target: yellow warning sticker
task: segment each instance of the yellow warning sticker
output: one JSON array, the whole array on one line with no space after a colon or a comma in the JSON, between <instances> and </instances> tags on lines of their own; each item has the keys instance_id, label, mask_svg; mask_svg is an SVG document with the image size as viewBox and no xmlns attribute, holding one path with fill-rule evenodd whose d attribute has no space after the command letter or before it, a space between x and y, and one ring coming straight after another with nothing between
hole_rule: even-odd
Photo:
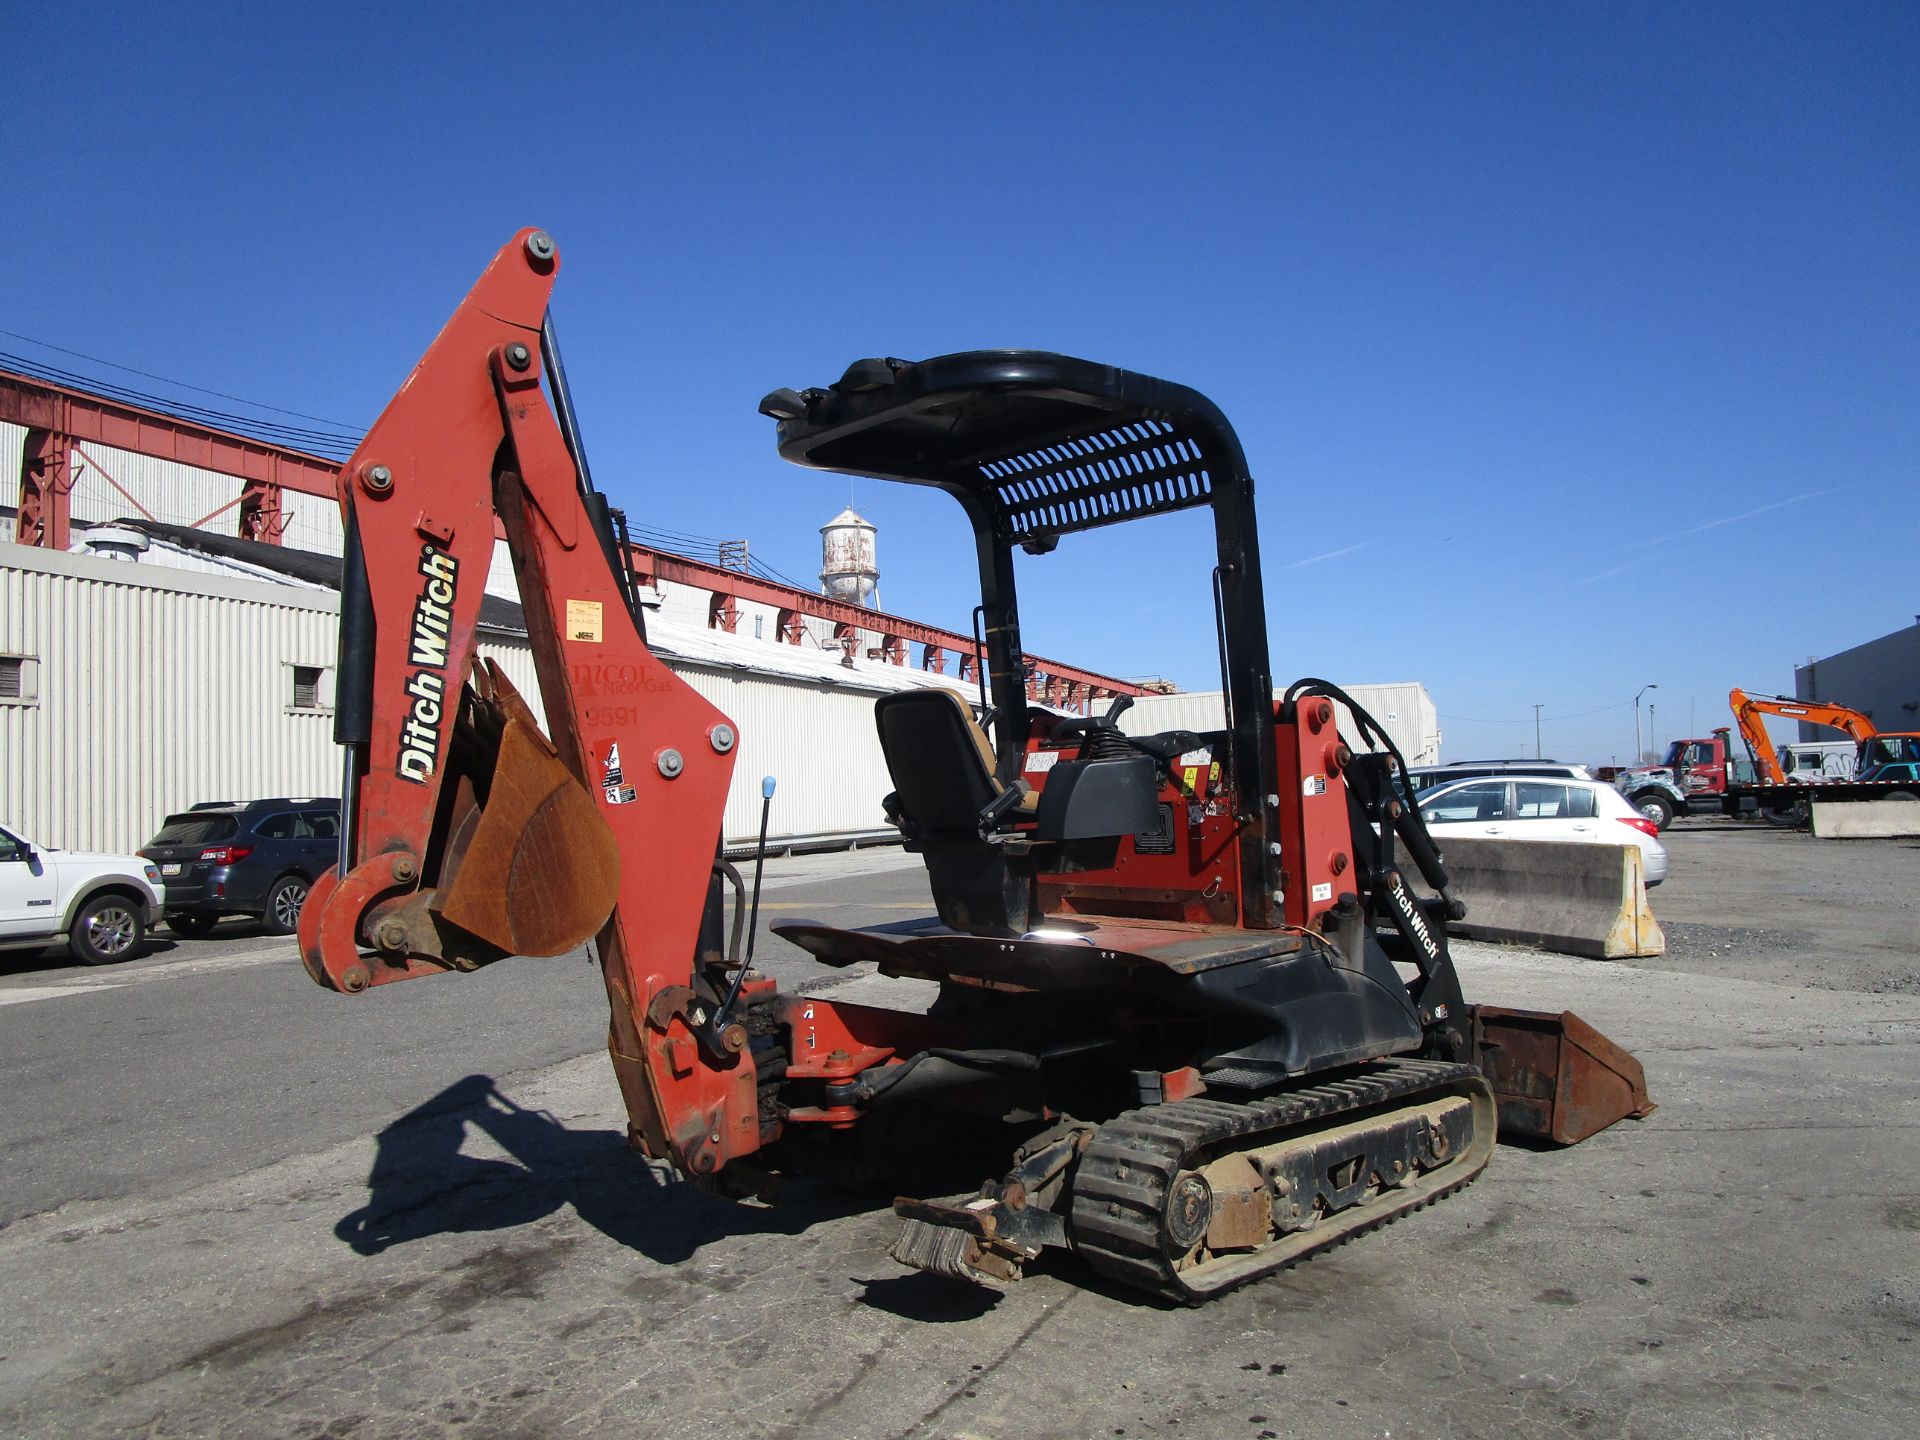
<instances>
[{"instance_id":1,"label":"yellow warning sticker","mask_svg":"<svg viewBox=\"0 0 1920 1440\"><path fill-rule=\"evenodd\" d=\"M1184 788L1191 793L1196 787L1200 772L1197 766L1184 767L1183 774Z\"/></svg>"},{"instance_id":2,"label":"yellow warning sticker","mask_svg":"<svg viewBox=\"0 0 1920 1440\"><path fill-rule=\"evenodd\" d=\"M604 643L603 604L597 601L568 599L566 603L565 625L568 638L577 641L591 643Z\"/></svg>"}]
</instances>

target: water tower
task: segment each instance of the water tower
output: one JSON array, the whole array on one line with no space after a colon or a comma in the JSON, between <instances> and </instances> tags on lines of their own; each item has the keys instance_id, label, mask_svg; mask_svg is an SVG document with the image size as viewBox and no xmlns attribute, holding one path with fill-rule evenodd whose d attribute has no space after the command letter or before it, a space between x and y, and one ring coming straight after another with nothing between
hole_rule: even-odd
<instances>
[{"instance_id":1,"label":"water tower","mask_svg":"<svg viewBox=\"0 0 1920 1440\"><path fill-rule=\"evenodd\" d=\"M848 507L822 527L823 562L819 577L825 594L840 600L869 608L875 607L879 574L876 555L875 527Z\"/></svg>"}]
</instances>

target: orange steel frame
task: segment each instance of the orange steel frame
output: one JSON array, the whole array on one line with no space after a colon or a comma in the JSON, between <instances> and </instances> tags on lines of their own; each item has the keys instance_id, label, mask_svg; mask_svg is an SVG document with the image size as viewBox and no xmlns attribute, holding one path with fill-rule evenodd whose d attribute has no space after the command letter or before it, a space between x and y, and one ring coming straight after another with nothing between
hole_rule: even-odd
<instances>
[{"instance_id":1,"label":"orange steel frame","mask_svg":"<svg viewBox=\"0 0 1920 1440\"><path fill-rule=\"evenodd\" d=\"M77 444L95 443L226 474L242 480L240 534L277 542L280 533L283 496L287 490L332 497L338 468L330 461L28 376L0 371L0 419L29 429L20 480L20 517L16 542L64 550L70 542L71 453Z\"/></svg>"},{"instance_id":2,"label":"orange steel frame","mask_svg":"<svg viewBox=\"0 0 1920 1440\"><path fill-rule=\"evenodd\" d=\"M1761 716L1770 714L1841 730L1857 743L1879 733L1868 717L1847 707L1826 702L1790 700L1785 697L1755 697L1736 687L1730 692L1729 703L1762 783L1785 784L1786 777Z\"/></svg>"}]
</instances>

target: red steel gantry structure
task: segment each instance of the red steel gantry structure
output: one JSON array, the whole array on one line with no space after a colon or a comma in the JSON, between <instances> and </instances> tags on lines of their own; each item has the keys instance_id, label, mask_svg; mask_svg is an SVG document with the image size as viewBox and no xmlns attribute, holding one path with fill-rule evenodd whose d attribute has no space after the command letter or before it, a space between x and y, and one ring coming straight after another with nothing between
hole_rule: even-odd
<instances>
[{"instance_id":1,"label":"red steel gantry structure","mask_svg":"<svg viewBox=\"0 0 1920 1440\"><path fill-rule=\"evenodd\" d=\"M285 498L289 492L317 497L329 506L336 502L339 465L325 458L28 375L0 370L0 419L27 428L18 491L17 543L65 551L71 543L71 497L75 446L95 443L235 477L242 483L238 498L193 521L189 528L202 528L229 510L237 510L236 535L279 545L286 522ZM862 630L882 637L866 657L905 667L911 645L919 645L922 668L944 674L950 654L964 683L977 680L976 650L971 636L834 599L820 593L650 547L630 545L633 566L642 584L674 583L708 593L708 627L735 634L742 602L762 604L775 611L778 639L801 645L807 617L831 622L836 639L851 657ZM1033 656L1029 698L1078 711L1113 697L1146 693L1142 684ZM93 467L139 511L145 508L96 462Z\"/></svg>"}]
</instances>

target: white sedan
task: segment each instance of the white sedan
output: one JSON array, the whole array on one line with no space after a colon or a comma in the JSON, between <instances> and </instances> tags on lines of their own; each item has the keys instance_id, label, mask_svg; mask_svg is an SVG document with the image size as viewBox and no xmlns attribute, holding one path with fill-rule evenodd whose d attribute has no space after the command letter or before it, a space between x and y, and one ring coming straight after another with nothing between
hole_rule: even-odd
<instances>
[{"instance_id":1,"label":"white sedan","mask_svg":"<svg viewBox=\"0 0 1920 1440\"><path fill-rule=\"evenodd\" d=\"M1418 795L1419 810L1438 844L1455 837L1627 844L1635 844L1641 850L1645 883L1651 887L1665 880L1669 869L1668 853L1658 838L1658 827L1610 785L1591 781L1551 778L1479 778L1433 787Z\"/></svg>"}]
</instances>

